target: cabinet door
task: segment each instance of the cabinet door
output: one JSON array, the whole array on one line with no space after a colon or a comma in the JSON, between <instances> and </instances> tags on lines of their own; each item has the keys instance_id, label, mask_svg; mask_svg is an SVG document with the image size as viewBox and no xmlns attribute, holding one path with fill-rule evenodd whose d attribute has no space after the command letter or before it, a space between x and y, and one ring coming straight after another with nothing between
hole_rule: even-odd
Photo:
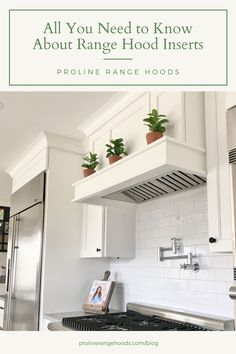
<instances>
[{"instance_id":1,"label":"cabinet door","mask_svg":"<svg viewBox=\"0 0 236 354\"><path fill-rule=\"evenodd\" d=\"M82 242L82 248L81 257L103 257L104 223L104 207L100 206L90 205L83 205L83 219Z\"/></svg>"},{"instance_id":2,"label":"cabinet door","mask_svg":"<svg viewBox=\"0 0 236 354\"><path fill-rule=\"evenodd\" d=\"M208 207L208 220L209 238L217 239L214 243L210 243L210 252L232 252L233 242L232 244L233 237L231 203L230 175L228 159L226 121L226 112L225 95L222 93L206 93L206 133L207 155L207 172L208 170L207 181Z\"/></svg>"},{"instance_id":3,"label":"cabinet door","mask_svg":"<svg viewBox=\"0 0 236 354\"><path fill-rule=\"evenodd\" d=\"M135 209L130 207L131 208L109 207L96 206L88 205L84 205L83 212L82 248L81 257L85 258L106 257L116 257L131 258L135 256Z\"/></svg>"}]
</instances>

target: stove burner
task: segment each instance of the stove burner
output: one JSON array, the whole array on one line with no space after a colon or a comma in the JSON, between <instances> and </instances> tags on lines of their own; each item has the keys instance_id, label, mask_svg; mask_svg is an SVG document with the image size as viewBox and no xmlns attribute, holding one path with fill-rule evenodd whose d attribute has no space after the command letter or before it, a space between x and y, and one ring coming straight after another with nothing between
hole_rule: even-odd
<instances>
[{"instance_id":1,"label":"stove burner","mask_svg":"<svg viewBox=\"0 0 236 354\"><path fill-rule=\"evenodd\" d=\"M176 321L169 319L163 318L156 316L151 316L143 315L139 313L134 311L128 310L127 312L123 312L101 315L90 315L78 317L63 318L62 324L66 326L79 331L206 331L207 329L193 324L184 322Z\"/></svg>"}]
</instances>

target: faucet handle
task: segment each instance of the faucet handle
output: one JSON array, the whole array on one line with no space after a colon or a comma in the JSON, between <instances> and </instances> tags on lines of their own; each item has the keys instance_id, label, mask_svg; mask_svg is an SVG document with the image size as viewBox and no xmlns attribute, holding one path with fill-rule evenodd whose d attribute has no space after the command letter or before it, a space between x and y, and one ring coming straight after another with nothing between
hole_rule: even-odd
<instances>
[{"instance_id":1,"label":"faucet handle","mask_svg":"<svg viewBox=\"0 0 236 354\"><path fill-rule=\"evenodd\" d=\"M172 237L171 240L174 241L181 241L181 238Z\"/></svg>"},{"instance_id":2,"label":"faucet handle","mask_svg":"<svg viewBox=\"0 0 236 354\"><path fill-rule=\"evenodd\" d=\"M186 270L187 268L187 264L183 263L182 265L181 263L179 264L180 266L181 271L182 269Z\"/></svg>"}]
</instances>

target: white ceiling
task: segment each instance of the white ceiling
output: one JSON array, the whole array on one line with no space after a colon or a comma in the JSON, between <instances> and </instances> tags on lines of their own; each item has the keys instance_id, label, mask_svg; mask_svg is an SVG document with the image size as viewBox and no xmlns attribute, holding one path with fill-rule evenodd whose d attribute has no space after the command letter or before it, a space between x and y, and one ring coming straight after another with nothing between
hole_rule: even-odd
<instances>
[{"instance_id":1,"label":"white ceiling","mask_svg":"<svg viewBox=\"0 0 236 354\"><path fill-rule=\"evenodd\" d=\"M6 171L14 162L17 158L33 141L41 131L46 131L61 135L78 139L82 138L81 133L77 130L78 125L100 108L114 96L118 92L14 92L10 93L6 92L0 92L0 127L1 131L0 144L0 171Z\"/></svg>"}]
</instances>

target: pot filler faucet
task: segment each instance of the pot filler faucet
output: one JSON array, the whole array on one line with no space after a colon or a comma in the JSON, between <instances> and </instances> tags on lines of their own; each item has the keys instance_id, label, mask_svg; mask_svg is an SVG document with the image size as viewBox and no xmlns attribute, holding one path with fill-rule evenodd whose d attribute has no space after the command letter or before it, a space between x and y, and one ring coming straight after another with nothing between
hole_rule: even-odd
<instances>
[{"instance_id":1,"label":"pot filler faucet","mask_svg":"<svg viewBox=\"0 0 236 354\"><path fill-rule=\"evenodd\" d=\"M187 270L191 270L195 272L198 272L200 268L198 263L193 261L193 257L194 258L198 256L191 254L193 253L184 254L180 254L180 249L181 251L182 247L181 239L179 238L173 237L175 238L171 238L172 243L172 247L162 247L158 246L158 260L161 262L168 260L181 259L187 259L187 263L180 264L180 269ZM171 255L165 256L164 253L171 251L173 255Z\"/></svg>"}]
</instances>

